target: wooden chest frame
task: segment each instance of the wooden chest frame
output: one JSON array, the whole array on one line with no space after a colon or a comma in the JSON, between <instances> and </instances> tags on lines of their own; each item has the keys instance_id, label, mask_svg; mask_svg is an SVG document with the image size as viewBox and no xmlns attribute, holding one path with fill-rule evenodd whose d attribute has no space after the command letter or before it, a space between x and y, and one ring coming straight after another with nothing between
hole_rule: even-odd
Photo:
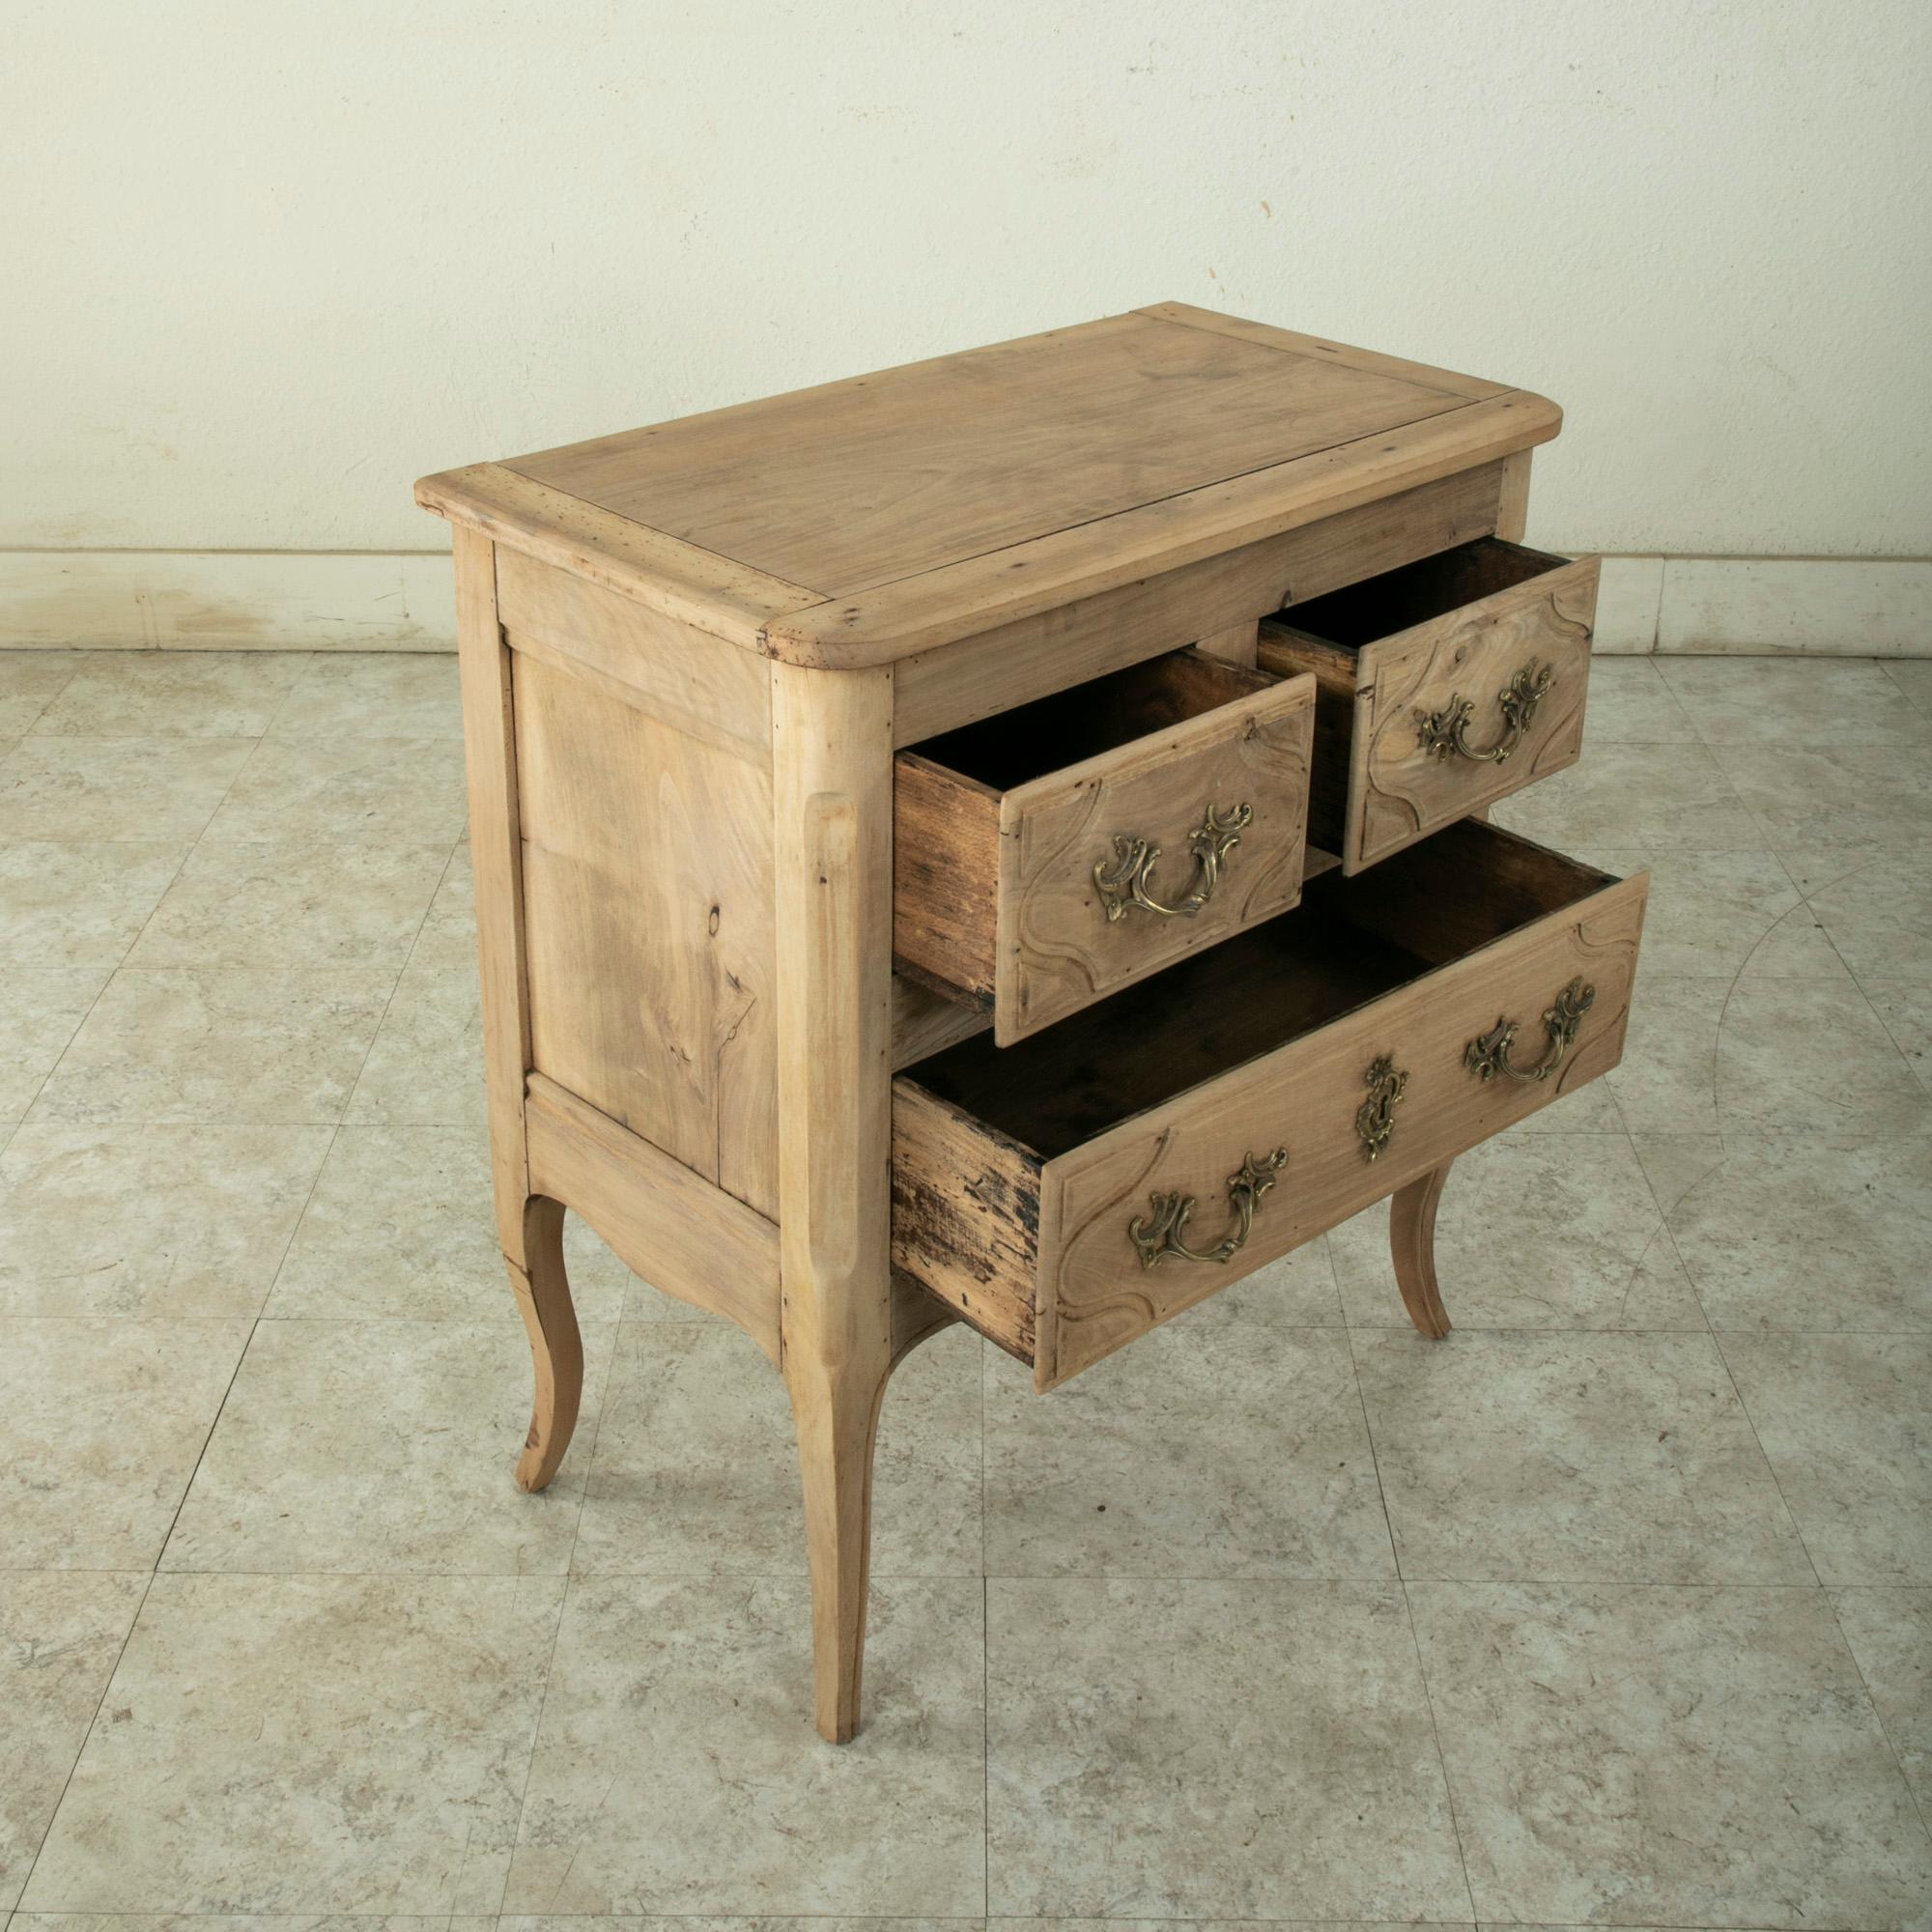
<instances>
[{"instance_id":1,"label":"wooden chest frame","mask_svg":"<svg viewBox=\"0 0 1932 1932\"><path fill-rule=\"evenodd\" d=\"M1521 535L1531 446L1556 434L1558 412L1526 392L1170 304L1093 327L1147 355L1158 329L1190 356L1291 357L1322 409L1413 390L1412 416L1395 429L1330 429L1259 465L907 574L814 589L667 529L616 491L617 440L425 479L417 498L453 523L497 1231L533 1350L537 1398L517 1481L531 1491L549 1483L570 1443L583 1363L561 1254L563 1211L582 1212L625 1262L659 1289L734 1321L779 1368L791 1400L805 1482L819 1730L843 1742L859 1725L874 1431L893 1366L959 1313L891 1265L894 1071L988 1025L988 1014L894 976L895 750L1184 644L1252 667L1259 621L1288 605L1463 541ZM1391 1230L1397 1273L1420 1326L1442 1332L1430 1238L1446 1162L1395 1193ZM834 408L818 390L753 410ZM784 422L755 445L782 465ZM1046 336L997 353L1047 357ZM726 411L717 438L744 441Z\"/></svg>"}]
</instances>

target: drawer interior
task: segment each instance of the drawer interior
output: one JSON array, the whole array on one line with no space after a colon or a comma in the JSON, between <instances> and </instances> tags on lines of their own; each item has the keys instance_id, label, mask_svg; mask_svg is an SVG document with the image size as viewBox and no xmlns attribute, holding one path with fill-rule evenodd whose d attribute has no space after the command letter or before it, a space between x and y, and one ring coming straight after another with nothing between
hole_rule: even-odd
<instances>
[{"instance_id":1,"label":"drawer interior","mask_svg":"<svg viewBox=\"0 0 1932 1932\"><path fill-rule=\"evenodd\" d=\"M1282 620L1303 634L1352 651L1566 566L1568 559L1543 554L1491 536L1423 558L1292 607L1280 613Z\"/></svg>"},{"instance_id":2,"label":"drawer interior","mask_svg":"<svg viewBox=\"0 0 1932 1932\"><path fill-rule=\"evenodd\" d=\"M1004 1050L982 1034L908 1067L904 1076L1049 1160L1156 1104L1280 1046L1611 883L1608 875L1486 824L1466 820L1352 878L1331 873L1308 885L1301 907L1233 938Z\"/></svg>"},{"instance_id":3,"label":"drawer interior","mask_svg":"<svg viewBox=\"0 0 1932 1932\"><path fill-rule=\"evenodd\" d=\"M1224 663L1188 649L1147 660L909 747L911 753L993 790L1006 791L1105 752L1113 751L1269 687L1271 680L1250 669Z\"/></svg>"}]
</instances>

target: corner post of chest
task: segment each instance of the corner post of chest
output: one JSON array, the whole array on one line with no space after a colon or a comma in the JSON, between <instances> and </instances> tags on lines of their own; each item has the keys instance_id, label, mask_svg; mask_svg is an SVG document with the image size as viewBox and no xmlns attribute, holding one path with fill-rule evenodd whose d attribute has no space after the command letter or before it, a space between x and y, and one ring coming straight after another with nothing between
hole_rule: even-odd
<instances>
[{"instance_id":1,"label":"corner post of chest","mask_svg":"<svg viewBox=\"0 0 1932 1932\"><path fill-rule=\"evenodd\" d=\"M582 1345L562 1259L562 1206L532 1193L525 1107L533 1056L525 932L516 736L510 654L498 618L496 544L478 530L460 525L453 529L460 677L478 935L486 1092L497 1237L532 1350L535 1390L531 1424L515 1473L520 1488L539 1492L552 1480L569 1445L579 1411L583 1372Z\"/></svg>"},{"instance_id":2,"label":"corner post of chest","mask_svg":"<svg viewBox=\"0 0 1932 1932\"><path fill-rule=\"evenodd\" d=\"M845 1743L858 1729L867 1605L871 1472L878 1411L893 1359L890 1240L893 674L890 667L838 673L774 664L772 694L777 992L780 1247L782 1289L781 1356L799 1437L812 1591L816 1719L822 1736Z\"/></svg>"},{"instance_id":3,"label":"corner post of chest","mask_svg":"<svg viewBox=\"0 0 1932 1932\"><path fill-rule=\"evenodd\" d=\"M1526 448L1515 452L1503 459L1494 534L1504 542L1521 543L1526 526L1533 450Z\"/></svg>"}]
</instances>

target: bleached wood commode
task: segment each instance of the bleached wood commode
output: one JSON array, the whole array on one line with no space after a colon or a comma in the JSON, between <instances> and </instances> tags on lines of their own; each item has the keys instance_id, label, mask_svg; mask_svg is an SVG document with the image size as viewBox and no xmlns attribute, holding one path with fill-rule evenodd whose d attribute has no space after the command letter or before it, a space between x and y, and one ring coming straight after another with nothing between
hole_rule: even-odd
<instances>
[{"instance_id":1,"label":"bleached wood commode","mask_svg":"<svg viewBox=\"0 0 1932 1932\"><path fill-rule=\"evenodd\" d=\"M656 1288L731 1318L780 1368L796 1416L812 1580L817 1724L835 1742L859 1724L873 1433L891 1369L924 1335L963 1318L1054 1386L1217 1290L1389 1196L1396 1282L1420 1329L1447 1332L1431 1259L1435 1209L1452 1157L1618 1061L1646 893L1484 823L1491 802L1575 761L1580 746L1597 568L1520 549L1531 447L1556 435L1560 412L1538 395L1175 304L425 480L417 499L453 522L497 1232L535 1351L537 1400L519 1482L547 1484L570 1441L582 1370L559 1239L568 1208Z\"/></svg>"}]
</instances>

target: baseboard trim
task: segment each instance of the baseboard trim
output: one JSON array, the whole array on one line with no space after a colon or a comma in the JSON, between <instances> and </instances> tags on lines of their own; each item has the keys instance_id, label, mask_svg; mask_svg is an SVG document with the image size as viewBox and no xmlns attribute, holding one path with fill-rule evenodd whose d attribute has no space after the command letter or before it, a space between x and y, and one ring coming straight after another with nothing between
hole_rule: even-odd
<instances>
[{"instance_id":1,"label":"baseboard trim","mask_svg":"<svg viewBox=\"0 0 1932 1932\"><path fill-rule=\"evenodd\" d=\"M1932 656L1932 560L1913 559L1646 556L1617 555L1604 558L1595 646L1599 652L1711 655Z\"/></svg>"},{"instance_id":2,"label":"baseboard trim","mask_svg":"<svg viewBox=\"0 0 1932 1932\"><path fill-rule=\"evenodd\" d=\"M0 648L250 649L447 651L455 648L453 576L448 552L420 554L265 552L0 551Z\"/></svg>"},{"instance_id":3,"label":"baseboard trim","mask_svg":"<svg viewBox=\"0 0 1932 1932\"><path fill-rule=\"evenodd\" d=\"M455 643L451 569L447 553L100 552L0 551L0 648L258 649L448 651ZM1596 647L1604 653L1932 656L1932 560L1609 555L1604 561Z\"/></svg>"}]
</instances>

